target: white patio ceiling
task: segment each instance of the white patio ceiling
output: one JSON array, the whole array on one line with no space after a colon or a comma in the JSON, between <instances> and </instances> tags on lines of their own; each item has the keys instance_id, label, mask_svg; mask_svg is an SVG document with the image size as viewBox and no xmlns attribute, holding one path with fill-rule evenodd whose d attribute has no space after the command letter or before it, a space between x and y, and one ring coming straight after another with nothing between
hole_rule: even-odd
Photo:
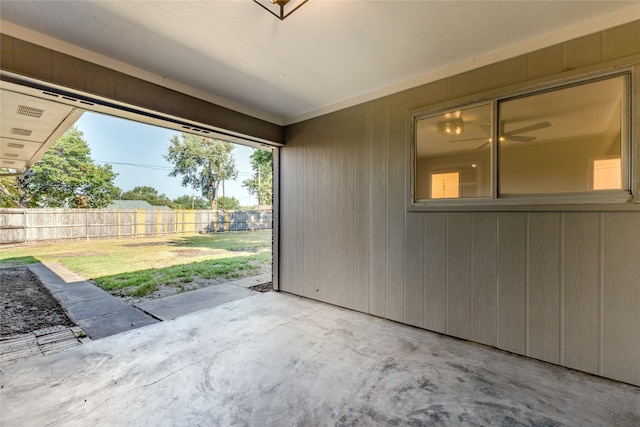
<instances>
[{"instance_id":1,"label":"white patio ceiling","mask_svg":"<svg viewBox=\"0 0 640 427\"><path fill-rule=\"evenodd\" d=\"M311 0L284 21L280 21L250 0L215 1L19 1L1 0L2 32L47 46L279 124L287 124L523 53L640 18L640 2L538 1L487 2L483 1L346 1Z\"/></svg>"}]
</instances>

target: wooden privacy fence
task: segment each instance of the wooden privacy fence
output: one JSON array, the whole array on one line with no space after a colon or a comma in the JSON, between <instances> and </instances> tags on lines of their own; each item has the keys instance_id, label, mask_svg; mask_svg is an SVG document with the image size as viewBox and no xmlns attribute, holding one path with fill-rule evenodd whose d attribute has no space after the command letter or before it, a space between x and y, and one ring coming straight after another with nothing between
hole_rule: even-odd
<instances>
[{"instance_id":1,"label":"wooden privacy fence","mask_svg":"<svg viewBox=\"0 0 640 427\"><path fill-rule=\"evenodd\" d=\"M77 239L128 237L135 237L189 233L214 233L249 230L272 229L272 210L239 210L235 211L187 210L146 210L142 209L124 210L78 209L0 209L0 244Z\"/></svg>"}]
</instances>

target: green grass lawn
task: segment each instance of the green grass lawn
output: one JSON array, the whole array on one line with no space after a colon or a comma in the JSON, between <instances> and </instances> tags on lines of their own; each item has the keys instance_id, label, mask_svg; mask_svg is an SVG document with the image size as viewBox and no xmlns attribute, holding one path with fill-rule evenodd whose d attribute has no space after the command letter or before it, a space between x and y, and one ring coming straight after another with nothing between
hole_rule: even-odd
<instances>
[{"instance_id":1,"label":"green grass lawn","mask_svg":"<svg viewBox=\"0 0 640 427\"><path fill-rule=\"evenodd\" d=\"M151 238L68 241L0 249L0 266L14 266L37 262L56 261L112 293L119 295L144 296L153 292L161 286L176 286L180 291L188 289L185 285L200 279L229 279L254 275L270 267L271 261L271 230L200 235L166 236Z\"/></svg>"}]
</instances>

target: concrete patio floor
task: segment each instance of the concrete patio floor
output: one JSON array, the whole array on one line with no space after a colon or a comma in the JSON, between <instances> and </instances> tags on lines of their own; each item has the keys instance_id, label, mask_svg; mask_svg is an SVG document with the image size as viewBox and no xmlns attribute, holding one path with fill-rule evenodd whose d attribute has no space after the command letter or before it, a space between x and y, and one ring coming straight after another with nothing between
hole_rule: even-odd
<instances>
[{"instance_id":1,"label":"concrete patio floor","mask_svg":"<svg viewBox=\"0 0 640 427\"><path fill-rule=\"evenodd\" d=\"M25 361L3 368L0 395L0 426L200 426L449 425L566 425L577 426L640 425L640 389L369 316L281 293L270 292L90 342L50 356Z\"/></svg>"}]
</instances>

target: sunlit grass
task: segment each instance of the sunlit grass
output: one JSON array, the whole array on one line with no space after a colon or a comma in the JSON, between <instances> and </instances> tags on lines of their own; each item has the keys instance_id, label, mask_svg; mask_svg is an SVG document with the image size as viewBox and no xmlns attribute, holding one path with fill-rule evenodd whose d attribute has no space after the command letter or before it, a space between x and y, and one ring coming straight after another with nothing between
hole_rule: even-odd
<instances>
[{"instance_id":1,"label":"sunlit grass","mask_svg":"<svg viewBox=\"0 0 640 427\"><path fill-rule=\"evenodd\" d=\"M15 266L38 262L57 262L86 278L91 279L99 286L116 295L140 297L147 296L163 286L175 286L180 293L191 288L187 285L198 280L228 280L258 274L271 265L271 230L262 231L225 233L205 235L167 236L150 238L90 240L59 242L0 249L0 266Z\"/></svg>"},{"instance_id":2,"label":"sunlit grass","mask_svg":"<svg viewBox=\"0 0 640 427\"><path fill-rule=\"evenodd\" d=\"M114 294L141 297L152 293L161 286L174 286L181 291L185 290L185 285L197 279L218 280L225 280L257 274L262 266L268 265L271 261L271 253L263 252L255 255L209 260L188 264L156 269L151 269L96 278L93 281L102 288Z\"/></svg>"},{"instance_id":3,"label":"sunlit grass","mask_svg":"<svg viewBox=\"0 0 640 427\"><path fill-rule=\"evenodd\" d=\"M205 235L166 236L150 238L135 238L70 241L40 244L0 249L0 266L22 265L33 262L57 262L88 279L92 279L120 274L201 262L209 260L218 260L266 253L271 257L271 230L225 233Z\"/></svg>"}]
</instances>

